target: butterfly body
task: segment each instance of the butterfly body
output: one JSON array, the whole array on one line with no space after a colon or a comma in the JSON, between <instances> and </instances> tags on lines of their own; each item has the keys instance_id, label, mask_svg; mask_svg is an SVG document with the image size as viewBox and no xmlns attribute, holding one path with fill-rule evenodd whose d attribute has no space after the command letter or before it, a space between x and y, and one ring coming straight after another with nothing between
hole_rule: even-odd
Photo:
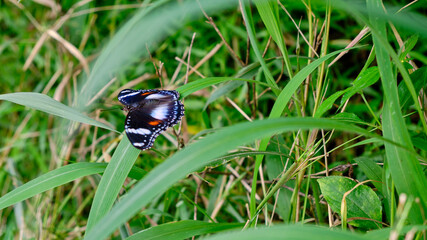
<instances>
[{"instance_id":1,"label":"butterfly body","mask_svg":"<svg viewBox=\"0 0 427 240\"><path fill-rule=\"evenodd\" d=\"M125 89L120 92L117 99L125 106L124 109L128 111L125 123L125 131L132 145L139 149L144 150L151 148L157 136L168 128L173 126L179 122L184 114L184 107L179 98L179 93L172 90L139 90Z\"/></svg>"}]
</instances>

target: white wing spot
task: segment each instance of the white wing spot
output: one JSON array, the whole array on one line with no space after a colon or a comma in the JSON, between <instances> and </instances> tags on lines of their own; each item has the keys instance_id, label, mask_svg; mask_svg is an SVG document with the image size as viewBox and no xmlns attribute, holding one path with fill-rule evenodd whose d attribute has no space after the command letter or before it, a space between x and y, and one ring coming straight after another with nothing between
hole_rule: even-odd
<instances>
[{"instance_id":1,"label":"white wing spot","mask_svg":"<svg viewBox=\"0 0 427 240\"><path fill-rule=\"evenodd\" d=\"M143 128L133 129L135 128L128 128L125 130L129 133L133 133L135 134L146 135L151 134L151 131L147 129Z\"/></svg>"},{"instance_id":2,"label":"white wing spot","mask_svg":"<svg viewBox=\"0 0 427 240\"><path fill-rule=\"evenodd\" d=\"M157 107L153 109L153 110L150 114L152 117L158 119L163 120L167 118L168 110L168 105L161 105Z\"/></svg>"},{"instance_id":3,"label":"white wing spot","mask_svg":"<svg viewBox=\"0 0 427 240\"><path fill-rule=\"evenodd\" d=\"M167 98L171 96L172 95L168 95L157 93L152 94L148 95L145 99L156 99Z\"/></svg>"},{"instance_id":4,"label":"white wing spot","mask_svg":"<svg viewBox=\"0 0 427 240\"><path fill-rule=\"evenodd\" d=\"M133 92L129 93L120 97L119 96L119 100L124 99L122 98L126 98L130 96L138 95L140 93L138 92Z\"/></svg>"}]
</instances>

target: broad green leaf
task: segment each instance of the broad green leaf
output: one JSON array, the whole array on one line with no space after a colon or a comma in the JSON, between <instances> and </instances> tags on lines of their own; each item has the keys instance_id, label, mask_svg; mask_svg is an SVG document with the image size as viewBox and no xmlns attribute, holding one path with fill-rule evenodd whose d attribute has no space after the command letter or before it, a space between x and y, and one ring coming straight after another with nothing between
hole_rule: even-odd
<instances>
[{"instance_id":1,"label":"broad green leaf","mask_svg":"<svg viewBox=\"0 0 427 240\"><path fill-rule=\"evenodd\" d=\"M286 131L296 131L300 129L311 129L315 128L343 130L358 133L370 137L382 138L363 129L355 126L337 121L326 119L300 118L292 118L280 119L275 119L263 120L238 124L228 127L222 129L194 143L189 145L166 160L151 171L140 181L114 206L112 210L99 221L86 236L86 239L103 239L109 236L116 229L127 220L135 214L155 197L162 193L179 180L183 178L188 174L207 165L214 159L225 154L229 151L237 147L255 140L261 138Z\"/></svg>"},{"instance_id":2,"label":"broad green leaf","mask_svg":"<svg viewBox=\"0 0 427 240\"><path fill-rule=\"evenodd\" d=\"M367 218L378 221L378 223L368 220L359 220L349 221L349 224L359 227L368 228L379 228L382 216L381 209L381 203L378 197L372 189L364 185L360 185L355 189L346 197L347 209L347 218L360 217ZM319 184L322 193L328 203L335 212L341 214L341 205L344 193L352 189L357 184L352 180L344 177L334 176L329 177L325 177L317 180Z\"/></svg>"},{"instance_id":3,"label":"broad green leaf","mask_svg":"<svg viewBox=\"0 0 427 240\"><path fill-rule=\"evenodd\" d=\"M86 228L90 230L92 226L96 224L107 212L109 212L114 202L117 198L119 192L122 187L125 180L138 156L141 151L132 146L126 136L124 136L115 151L103 175L96 191L89 215Z\"/></svg>"},{"instance_id":4,"label":"broad green leaf","mask_svg":"<svg viewBox=\"0 0 427 240\"><path fill-rule=\"evenodd\" d=\"M212 223L199 221L187 220L183 220L185 221L173 222L164 224L149 228L145 230L139 232L126 239L129 240L136 240L140 239L149 240L159 240L166 239L170 240L177 239L175 240L191 238L193 236L211 233L214 233L239 227L243 227L243 224L239 223Z\"/></svg>"},{"instance_id":5,"label":"broad green leaf","mask_svg":"<svg viewBox=\"0 0 427 240\"><path fill-rule=\"evenodd\" d=\"M293 225L285 225L276 225L272 227L267 227L253 228L242 231L234 231L226 233L217 234L213 236L206 238L206 240L218 240L222 239L245 240L257 240L261 239L276 240L296 240L317 239L340 240L346 239L357 240L366 240L375 239L368 236L362 235L356 232L342 231L338 229L334 229L323 227L316 226L308 224L303 225L299 224Z\"/></svg>"},{"instance_id":6,"label":"broad green leaf","mask_svg":"<svg viewBox=\"0 0 427 240\"><path fill-rule=\"evenodd\" d=\"M35 195L46 191L53 188L67 183L82 177L103 172L105 168L105 164L99 163L76 163L68 165L62 167L51 171L37 178L30 181L6 194L0 198L0 209L7 207L29 198Z\"/></svg>"},{"instance_id":7,"label":"broad green leaf","mask_svg":"<svg viewBox=\"0 0 427 240\"><path fill-rule=\"evenodd\" d=\"M63 104L44 94L32 92L16 92L18 93L0 94L0 100L5 100L31 108L38 110L57 116L74 121L91 125L114 131L118 132L105 124L95 120L83 114L77 110Z\"/></svg>"}]
</instances>

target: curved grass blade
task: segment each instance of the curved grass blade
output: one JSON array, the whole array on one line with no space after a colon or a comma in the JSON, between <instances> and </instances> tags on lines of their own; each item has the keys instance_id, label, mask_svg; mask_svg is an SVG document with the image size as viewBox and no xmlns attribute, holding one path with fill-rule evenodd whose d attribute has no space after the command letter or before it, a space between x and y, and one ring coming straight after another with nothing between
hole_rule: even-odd
<instances>
[{"instance_id":1,"label":"curved grass blade","mask_svg":"<svg viewBox=\"0 0 427 240\"><path fill-rule=\"evenodd\" d=\"M224 84L223 84L213 91L209 97L205 104L205 108L213 102L217 100L218 98L222 97L235 90L239 88L245 83L241 81L240 82L236 81L232 81ZM258 75L260 64L259 62L255 62L241 69L234 77L236 78L251 79L255 77ZM276 60L278 59L274 58L271 58L269 59L265 59L266 63L271 63ZM267 84L262 82L257 79L257 81L252 83L258 83L265 86L270 86ZM281 89L277 88L278 92Z\"/></svg>"},{"instance_id":2,"label":"curved grass blade","mask_svg":"<svg viewBox=\"0 0 427 240\"><path fill-rule=\"evenodd\" d=\"M110 210L114 202L117 198L119 192L122 187L124 182L130 171L140 152L140 151L131 145L127 137L123 137L112 157L102 177L96 192L90 211L86 228L89 230Z\"/></svg>"},{"instance_id":3,"label":"curved grass blade","mask_svg":"<svg viewBox=\"0 0 427 240\"><path fill-rule=\"evenodd\" d=\"M185 221L173 222L164 224L153 227L147 229L134 234L125 240L135 240L139 239L150 240L160 240L165 239L174 240L191 238L193 236L201 235L203 234L214 233L239 227L243 227L243 224L239 223L211 223L199 221L189 220L183 220Z\"/></svg>"},{"instance_id":4,"label":"curved grass blade","mask_svg":"<svg viewBox=\"0 0 427 240\"><path fill-rule=\"evenodd\" d=\"M32 92L17 92L19 93L0 94L0 100L5 100L28 107L48 113L57 116L74 121L91 125L117 132L116 130L110 127L105 124L95 120L83 114L77 110L63 104L44 94Z\"/></svg>"},{"instance_id":5,"label":"curved grass blade","mask_svg":"<svg viewBox=\"0 0 427 240\"><path fill-rule=\"evenodd\" d=\"M0 209L7 207L29 198L35 195L46 191L53 188L64 184L85 176L94 174L101 173L105 170L106 165L101 163L76 163L68 165L62 167L51 171L37 178L32 180L21 186L13 190L0 198Z\"/></svg>"},{"instance_id":6,"label":"curved grass blade","mask_svg":"<svg viewBox=\"0 0 427 240\"><path fill-rule=\"evenodd\" d=\"M79 178L95 174L100 174L104 172L107 166L107 163L73 163L51 171L37 178L30 181L6 194L0 198L0 210L9 206L10 206L51 189L75 180ZM133 179L140 180L146 173L143 169L133 166L128 176Z\"/></svg>"},{"instance_id":7,"label":"curved grass blade","mask_svg":"<svg viewBox=\"0 0 427 240\"><path fill-rule=\"evenodd\" d=\"M240 1L242 8L241 8L244 19L247 32L251 45L258 60L260 64L266 78L267 82L277 96L280 92L276 83L271 72L268 68L266 63L258 47L256 38L255 33L254 25L251 14L250 9L247 8L245 1Z\"/></svg>"},{"instance_id":8,"label":"curved grass blade","mask_svg":"<svg viewBox=\"0 0 427 240\"><path fill-rule=\"evenodd\" d=\"M326 119L300 118L289 118L283 119L279 118L243 123L224 128L186 147L169 158L155 168L150 172L129 191L112 209L109 213L100 220L87 234L85 239L103 239L109 236L116 229L127 220L135 214L144 206L149 203L152 199L165 191L176 182L183 178L188 174L203 167L208 164L214 159L243 144L255 141L254 140L287 131L296 131L300 129L311 129L315 128L332 129L354 132L369 137L379 138L385 141L389 141L360 128L349 124L334 120Z\"/></svg>"},{"instance_id":9,"label":"curved grass blade","mask_svg":"<svg viewBox=\"0 0 427 240\"><path fill-rule=\"evenodd\" d=\"M291 64L285 42L282 32L280 28L279 20L278 5L276 1L255 0L254 3L260 15L263 22L272 38L279 48L283 57L288 74L292 79L293 75Z\"/></svg>"},{"instance_id":10,"label":"curved grass blade","mask_svg":"<svg viewBox=\"0 0 427 240\"><path fill-rule=\"evenodd\" d=\"M255 228L248 229L244 231L236 231L214 235L214 236L206 238L206 240L232 239L235 240L257 240L261 239L278 240L292 240L299 239L297 240L310 239L317 239L340 240L344 239L361 240L368 240L376 238L371 238L365 235L362 235L356 232L344 231L323 227L316 226L312 225L299 225L301 224L293 225L282 225L284 224L271 227L267 227L255 229Z\"/></svg>"},{"instance_id":11,"label":"curved grass blade","mask_svg":"<svg viewBox=\"0 0 427 240\"><path fill-rule=\"evenodd\" d=\"M411 231L414 234L421 231L425 231L427 230L427 226L425 225L407 225L409 226L405 226L397 232L395 228L386 228L375 230L369 231L364 235L373 239L389 239L391 238L391 234L393 234L393 238L394 236L398 237Z\"/></svg>"},{"instance_id":12,"label":"curved grass blade","mask_svg":"<svg viewBox=\"0 0 427 240\"><path fill-rule=\"evenodd\" d=\"M259 84L264 86L269 87L269 85L265 83L253 80L240 78L226 77L208 77L210 78L205 78L197 80L198 81L191 82L176 89L180 94L182 99L183 98L197 91L210 86L220 83L228 81L241 81Z\"/></svg>"}]
</instances>

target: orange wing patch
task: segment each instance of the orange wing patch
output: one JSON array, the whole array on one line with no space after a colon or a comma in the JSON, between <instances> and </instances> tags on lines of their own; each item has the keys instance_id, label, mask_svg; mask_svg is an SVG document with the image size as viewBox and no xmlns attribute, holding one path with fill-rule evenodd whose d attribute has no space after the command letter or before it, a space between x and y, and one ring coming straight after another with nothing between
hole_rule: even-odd
<instances>
[{"instance_id":1,"label":"orange wing patch","mask_svg":"<svg viewBox=\"0 0 427 240\"><path fill-rule=\"evenodd\" d=\"M145 92L140 95L143 96L153 93L154 92Z\"/></svg>"},{"instance_id":2,"label":"orange wing patch","mask_svg":"<svg viewBox=\"0 0 427 240\"><path fill-rule=\"evenodd\" d=\"M162 123L164 121L158 120L154 120L156 121L151 121L147 123L152 126L156 126Z\"/></svg>"}]
</instances>

